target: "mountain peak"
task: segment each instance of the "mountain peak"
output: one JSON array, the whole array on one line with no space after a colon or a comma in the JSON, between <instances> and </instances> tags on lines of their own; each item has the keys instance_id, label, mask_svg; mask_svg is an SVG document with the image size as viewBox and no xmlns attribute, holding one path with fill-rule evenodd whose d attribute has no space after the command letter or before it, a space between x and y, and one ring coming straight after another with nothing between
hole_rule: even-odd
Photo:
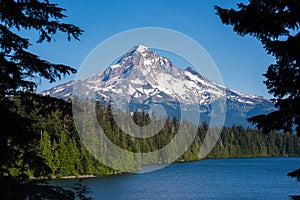
<instances>
[{"instance_id":1,"label":"mountain peak","mask_svg":"<svg viewBox=\"0 0 300 200\"><path fill-rule=\"evenodd\" d=\"M150 49L142 45L137 45L125 53L121 59L116 63L107 67L104 71L82 81L77 81L56 87L42 93L62 98L69 98L72 88L76 82L76 87L86 95L91 91L95 92L99 97L103 97L105 100L109 100L113 97L123 98L127 100L129 99L132 106L131 110L143 107L146 111L152 103L164 105L168 113L178 114L178 101L183 105L199 105L204 120L209 119L212 114L211 106L226 94L227 120L231 124L247 124L246 118L259 114L264 114L274 110L274 106L268 101L260 97L245 94L225 88L225 87L207 79L191 67L184 69L177 68L168 58L161 56Z\"/></svg>"},{"instance_id":2,"label":"mountain peak","mask_svg":"<svg viewBox=\"0 0 300 200\"><path fill-rule=\"evenodd\" d=\"M137 45L135 46L126 53L125 56L140 55L145 55L152 52L149 48L142 45Z\"/></svg>"},{"instance_id":3,"label":"mountain peak","mask_svg":"<svg viewBox=\"0 0 300 200\"><path fill-rule=\"evenodd\" d=\"M142 45L137 45L135 46L125 53L118 62L118 63L122 63L132 59L132 57L145 57L150 54L154 54L149 48Z\"/></svg>"},{"instance_id":4,"label":"mountain peak","mask_svg":"<svg viewBox=\"0 0 300 200\"><path fill-rule=\"evenodd\" d=\"M150 51L149 50L149 48L142 45L138 45L134 47L135 51L140 52Z\"/></svg>"}]
</instances>

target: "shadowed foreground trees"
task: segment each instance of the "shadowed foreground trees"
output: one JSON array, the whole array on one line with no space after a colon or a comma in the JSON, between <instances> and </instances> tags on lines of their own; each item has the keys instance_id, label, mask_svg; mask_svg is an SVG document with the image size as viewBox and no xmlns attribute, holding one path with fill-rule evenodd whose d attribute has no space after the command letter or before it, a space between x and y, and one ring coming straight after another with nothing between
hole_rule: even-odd
<instances>
[{"instance_id":1,"label":"shadowed foreground trees","mask_svg":"<svg viewBox=\"0 0 300 200\"><path fill-rule=\"evenodd\" d=\"M76 70L68 66L61 64L55 64L43 59L27 50L31 44L28 38L23 38L20 31L33 30L39 34L38 43L47 42L51 42L55 34L58 32L66 33L68 41L72 38L78 39L78 37L83 31L77 27L71 24L59 22L66 17L63 13L65 9L59 7L55 4L51 4L48 0L43 1L27 0L1 0L0 3L0 110L0 118L1 122L0 131L0 187L1 199L74 199L75 195L72 191L68 191L62 188L48 185L44 182L38 181L29 181L29 171L34 171L34 176L46 176L52 173L51 169L45 159L37 153L36 147L39 143L40 136L41 132L36 119L31 117L34 113L37 117L47 115L47 106L55 105L64 110L66 103L52 98L39 96L33 93L39 81L43 78L53 82L65 75L76 72ZM38 111L32 109L38 107Z\"/></svg>"},{"instance_id":2,"label":"shadowed foreground trees","mask_svg":"<svg viewBox=\"0 0 300 200\"><path fill-rule=\"evenodd\" d=\"M276 63L270 65L264 75L266 78L265 84L270 94L275 97L274 102L277 110L266 115L261 115L250 118L249 121L255 124L266 133L272 130L282 130L291 132L295 129L300 136L300 48L300 34L299 30L300 22L300 4L299 0L249 0L249 4L246 5L242 3L238 4L238 9L226 9L216 6L217 15L219 16L224 24L231 25L236 33L241 36L249 35L258 39L262 44L267 53L276 57ZM300 170L296 170L288 175L299 178L300 176ZM300 199L300 197L294 196L293 199Z\"/></svg>"},{"instance_id":3,"label":"shadowed foreground trees","mask_svg":"<svg viewBox=\"0 0 300 200\"><path fill-rule=\"evenodd\" d=\"M241 36L250 35L258 39L262 44L267 53L273 55L276 59L276 63L270 65L264 75L266 79L265 83L269 93L275 97L274 101L275 105L278 110L266 115L260 115L249 119L250 122L257 124L257 127L266 132L273 130L282 130L292 132L295 125L298 133L300 134L300 52L299 48L300 44L300 35L299 31L300 19L300 2L296 0L278 0L274 1L266 0L250 0L248 5L242 4L238 4L238 10L230 9L224 9L216 6L217 13L224 24L232 25L235 32Z\"/></svg>"}]
</instances>

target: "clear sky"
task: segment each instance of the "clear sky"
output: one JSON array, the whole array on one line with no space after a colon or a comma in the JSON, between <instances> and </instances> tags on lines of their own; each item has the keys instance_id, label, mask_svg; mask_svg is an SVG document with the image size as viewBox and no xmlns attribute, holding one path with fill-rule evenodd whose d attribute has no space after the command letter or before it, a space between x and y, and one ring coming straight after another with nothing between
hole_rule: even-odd
<instances>
[{"instance_id":1,"label":"clear sky","mask_svg":"<svg viewBox=\"0 0 300 200\"><path fill-rule=\"evenodd\" d=\"M244 0L125 0L78 0L68 1L56 0L51 2L58 3L59 6L68 9L65 13L68 17L64 22L76 24L85 31L81 37L81 41L72 40L71 43L67 41L65 36L61 34L57 35L52 43L36 44L32 41L33 45L30 50L44 58L56 63L66 64L78 69L88 53L101 42L113 35L130 29L144 27L159 27L172 29L183 33L194 39L206 49L216 64L220 72L226 87L250 94L260 95L270 98L263 83L264 77L261 75L266 72L267 66L273 62L274 58L266 54L262 46L256 39L249 36L243 37L238 36L232 31L232 27L222 24L217 15L215 15L214 5L218 5L222 7L229 8L235 7L238 2L248 2ZM71 75L53 84L50 84L42 80L40 85L38 91L44 90L64 82L74 79L76 75Z\"/></svg>"}]
</instances>

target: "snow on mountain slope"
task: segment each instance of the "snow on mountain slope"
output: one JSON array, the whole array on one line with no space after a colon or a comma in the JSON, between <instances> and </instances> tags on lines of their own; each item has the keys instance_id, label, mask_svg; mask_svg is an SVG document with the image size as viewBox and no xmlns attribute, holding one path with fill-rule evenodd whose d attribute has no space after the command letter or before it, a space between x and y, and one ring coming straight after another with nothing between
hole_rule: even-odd
<instances>
[{"instance_id":1,"label":"snow on mountain slope","mask_svg":"<svg viewBox=\"0 0 300 200\"><path fill-rule=\"evenodd\" d=\"M167 58L162 57L150 50L149 48L140 45L133 48L123 55L117 63L108 67L104 71L81 81L72 81L42 92L42 94L49 95L59 98L70 98L72 93L72 89L74 85L84 88L83 91L93 91L108 100L112 97L130 99L137 104L146 105L149 101L172 106L168 109L174 109L179 102L186 105L199 104L203 113L209 116L211 111L209 106L219 98L226 95L227 116L226 121L226 125L235 124L247 125L246 118L258 114L267 113L275 109L273 104L269 101L259 96L249 95L236 91L227 88L214 82L210 81L189 67L184 70L180 69L173 65L171 61ZM171 102L177 102L173 106Z\"/></svg>"}]
</instances>

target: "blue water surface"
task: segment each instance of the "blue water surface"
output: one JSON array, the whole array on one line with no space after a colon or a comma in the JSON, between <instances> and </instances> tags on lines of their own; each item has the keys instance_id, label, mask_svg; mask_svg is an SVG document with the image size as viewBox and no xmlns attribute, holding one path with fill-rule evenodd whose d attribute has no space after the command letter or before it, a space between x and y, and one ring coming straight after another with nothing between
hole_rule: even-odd
<instances>
[{"instance_id":1,"label":"blue water surface","mask_svg":"<svg viewBox=\"0 0 300 200\"><path fill-rule=\"evenodd\" d=\"M160 200L167 199L180 200L187 199L189 200L214 199L230 200L235 199L270 199L274 200L289 199L290 195L300 194L300 183L285 174L299 168L300 168L300 158L294 157L281 157L279 158L254 158L232 159L216 159L185 163L176 163L160 170L148 173L130 174L115 176L83 179L83 184L89 186L93 193L92 198L99 200ZM73 184L76 180L56 180L55 184L68 185Z\"/></svg>"}]
</instances>

